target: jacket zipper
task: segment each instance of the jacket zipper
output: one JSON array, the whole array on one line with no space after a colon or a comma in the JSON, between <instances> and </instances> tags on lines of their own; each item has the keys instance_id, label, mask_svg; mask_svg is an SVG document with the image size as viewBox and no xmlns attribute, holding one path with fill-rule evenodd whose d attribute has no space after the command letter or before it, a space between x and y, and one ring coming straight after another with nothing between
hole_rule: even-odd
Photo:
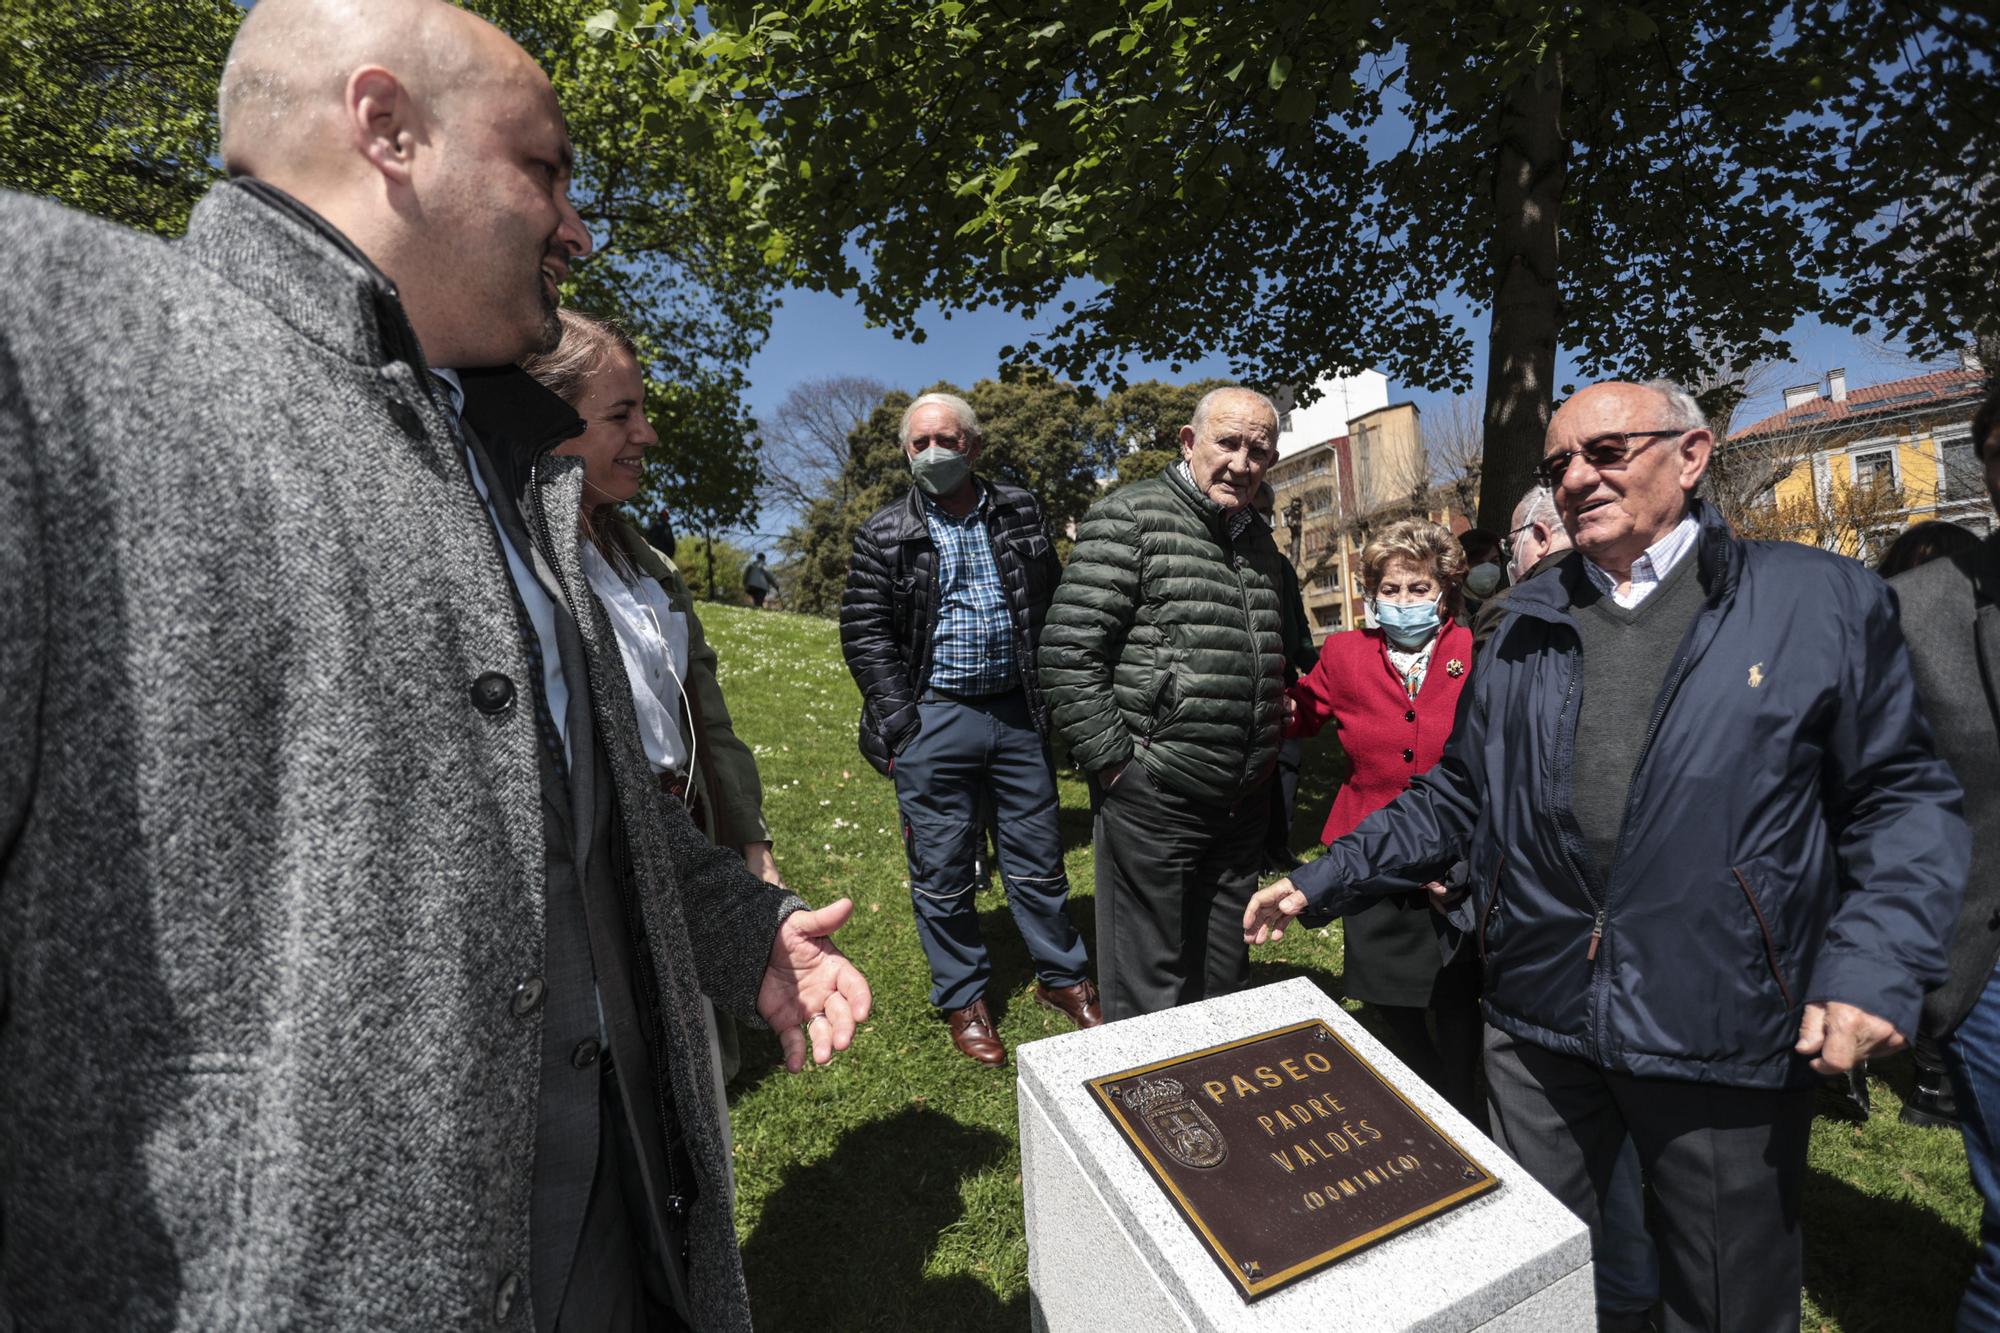
<instances>
[{"instance_id":1,"label":"jacket zipper","mask_svg":"<svg viewBox=\"0 0 2000 1333\"><path fill-rule=\"evenodd\" d=\"M1229 545L1230 564L1239 585L1239 602L1247 639L1251 647L1253 663L1257 660L1257 641L1248 603L1247 583L1243 575L1243 557L1235 550L1235 540L1232 536ZM1238 795L1239 801L1246 789L1250 774L1249 757L1253 749L1256 736L1256 704L1255 691L1261 676L1252 677L1252 695L1249 718L1246 724L1246 737L1244 766L1239 778ZM1279 708L1282 728L1283 703Z\"/></svg>"},{"instance_id":2,"label":"jacket zipper","mask_svg":"<svg viewBox=\"0 0 2000 1333\"><path fill-rule=\"evenodd\" d=\"M1567 832L1558 821L1557 841L1565 862L1594 915L1585 959L1590 968L1591 1044L1601 1055L1602 1047L1601 1015L1603 995L1599 972L1595 965L1606 924L1608 895L1602 899L1593 891L1570 846ZM1580 645L1573 655L1562 710L1558 717L1567 716L1578 691L1581 674L1581 650ZM1573 747L1574 727L1572 723L1568 739Z\"/></svg>"},{"instance_id":3,"label":"jacket zipper","mask_svg":"<svg viewBox=\"0 0 2000 1333\"><path fill-rule=\"evenodd\" d=\"M1784 999L1788 1011L1794 1007L1791 990L1782 973L1779 963L1774 939L1765 916L1744 874L1740 869L1732 867L1732 872L1758 923L1768 967Z\"/></svg>"},{"instance_id":4,"label":"jacket zipper","mask_svg":"<svg viewBox=\"0 0 2000 1333\"><path fill-rule=\"evenodd\" d=\"M1487 938L1489 924L1496 915L1500 905L1499 881L1504 862L1496 865L1491 883L1492 895L1487 909L1481 918L1477 943L1479 956L1483 960L1488 957Z\"/></svg>"},{"instance_id":5,"label":"jacket zipper","mask_svg":"<svg viewBox=\"0 0 2000 1333\"><path fill-rule=\"evenodd\" d=\"M1657 701L1628 784L1627 805L1614 846L1611 865L1606 868L1605 896L1599 904L1586 958L1593 966L1593 989L1595 993L1593 1028L1601 1052L1608 988L1598 985L1594 965L1606 924L1610 886L1622 858L1623 844L1630 827L1639 779L1665 716L1689 668L1691 659L1688 647L1707 612L1705 607L1688 631L1672 665L1670 675ZM1699 549L1690 557L1699 561Z\"/></svg>"}]
</instances>

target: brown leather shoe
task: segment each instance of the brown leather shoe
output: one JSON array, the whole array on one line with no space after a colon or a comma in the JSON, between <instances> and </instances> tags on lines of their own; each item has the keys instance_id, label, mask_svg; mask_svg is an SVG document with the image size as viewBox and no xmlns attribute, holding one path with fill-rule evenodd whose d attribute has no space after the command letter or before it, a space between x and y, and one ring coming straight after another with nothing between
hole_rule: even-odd
<instances>
[{"instance_id":1,"label":"brown leather shoe","mask_svg":"<svg viewBox=\"0 0 2000 1333\"><path fill-rule=\"evenodd\" d=\"M1068 987L1052 988L1038 981L1035 991L1035 998L1038 1003L1066 1014L1078 1029L1093 1028L1104 1023L1097 991L1091 980L1086 979Z\"/></svg>"},{"instance_id":2,"label":"brown leather shoe","mask_svg":"<svg viewBox=\"0 0 2000 1333\"><path fill-rule=\"evenodd\" d=\"M982 997L965 1007L948 1012L947 1019L953 1041L962 1053L983 1064L997 1067L1005 1064L1006 1052Z\"/></svg>"}]
</instances>

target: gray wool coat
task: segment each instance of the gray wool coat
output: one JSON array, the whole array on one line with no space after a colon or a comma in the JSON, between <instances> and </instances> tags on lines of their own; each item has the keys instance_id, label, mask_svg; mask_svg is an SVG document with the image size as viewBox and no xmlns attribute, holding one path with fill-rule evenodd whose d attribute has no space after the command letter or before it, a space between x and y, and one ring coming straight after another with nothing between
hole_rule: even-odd
<instances>
[{"instance_id":1,"label":"gray wool coat","mask_svg":"<svg viewBox=\"0 0 2000 1333\"><path fill-rule=\"evenodd\" d=\"M535 714L525 703L491 716L473 707L470 683L492 670L533 688L496 544L390 284L334 232L251 183L227 182L202 201L184 241L170 244L11 195L0 201L0 617L0 1333L31 1329L455 1329L493 1326L498 1284L526 1271L540 1020L511 1013L516 985L541 970L544 878ZM649 780L615 646L594 607L580 615L643 903L679 1105L702 1186L690 1233L697 1326L749 1328L697 993L748 1019L779 920L803 905L708 846ZM525 1300L503 1326L529 1328Z\"/></svg>"},{"instance_id":2,"label":"gray wool coat","mask_svg":"<svg viewBox=\"0 0 2000 1333\"><path fill-rule=\"evenodd\" d=\"M1971 552L1932 561L1892 579L1918 694L1936 737L1938 753L1951 765L1965 793L1965 816L1972 835L1971 871L1951 941L1948 980L1924 1000L1923 1028L1932 1034L1949 1035L1978 1001L2000 957L2000 535L1992 536Z\"/></svg>"}]
</instances>

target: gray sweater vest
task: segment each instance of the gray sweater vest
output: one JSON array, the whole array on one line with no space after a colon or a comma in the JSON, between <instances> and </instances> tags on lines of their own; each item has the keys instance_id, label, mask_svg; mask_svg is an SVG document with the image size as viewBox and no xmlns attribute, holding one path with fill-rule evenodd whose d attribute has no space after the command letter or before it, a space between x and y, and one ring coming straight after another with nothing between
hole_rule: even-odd
<instances>
[{"instance_id":1,"label":"gray sweater vest","mask_svg":"<svg viewBox=\"0 0 2000 1333\"><path fill-rule=\"evenodd\" d=\"M1623 608L1589 582L1572 610L1581 640L1583 678L1573 750L1571 805L1601 880L1610 878L1631 783L1666 673L1704 597L1692 549L1669 572L1665 580L1634 608Z\"/></svg>"}]
</instances>

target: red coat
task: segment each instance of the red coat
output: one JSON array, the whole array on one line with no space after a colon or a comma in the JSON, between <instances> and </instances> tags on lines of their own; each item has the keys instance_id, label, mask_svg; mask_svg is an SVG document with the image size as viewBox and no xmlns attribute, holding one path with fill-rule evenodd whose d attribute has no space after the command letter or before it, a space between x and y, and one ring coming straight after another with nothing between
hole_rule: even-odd
<instances>
[{"instance_id":1,"label":"red coat","mask_svg":"<svg viewBox=\"0 0 2000 1333\"><path fill-rule=\"evenodd\" d=\"M1445 624L1416 699L1407 697L1401 677L1388 660L1385 636L1377 628L1342 632L1327 637L1315 668L1291 688L1300 708L1288 735L1314 735L1330 717L1337 722L1353 771L1336 796L1321 838L1330 845L1405 790L1411 778L1438 763L1454 722L1459 697L1473 659L1472 632L1456 623Z\"/></svg>"}]
</instances>

